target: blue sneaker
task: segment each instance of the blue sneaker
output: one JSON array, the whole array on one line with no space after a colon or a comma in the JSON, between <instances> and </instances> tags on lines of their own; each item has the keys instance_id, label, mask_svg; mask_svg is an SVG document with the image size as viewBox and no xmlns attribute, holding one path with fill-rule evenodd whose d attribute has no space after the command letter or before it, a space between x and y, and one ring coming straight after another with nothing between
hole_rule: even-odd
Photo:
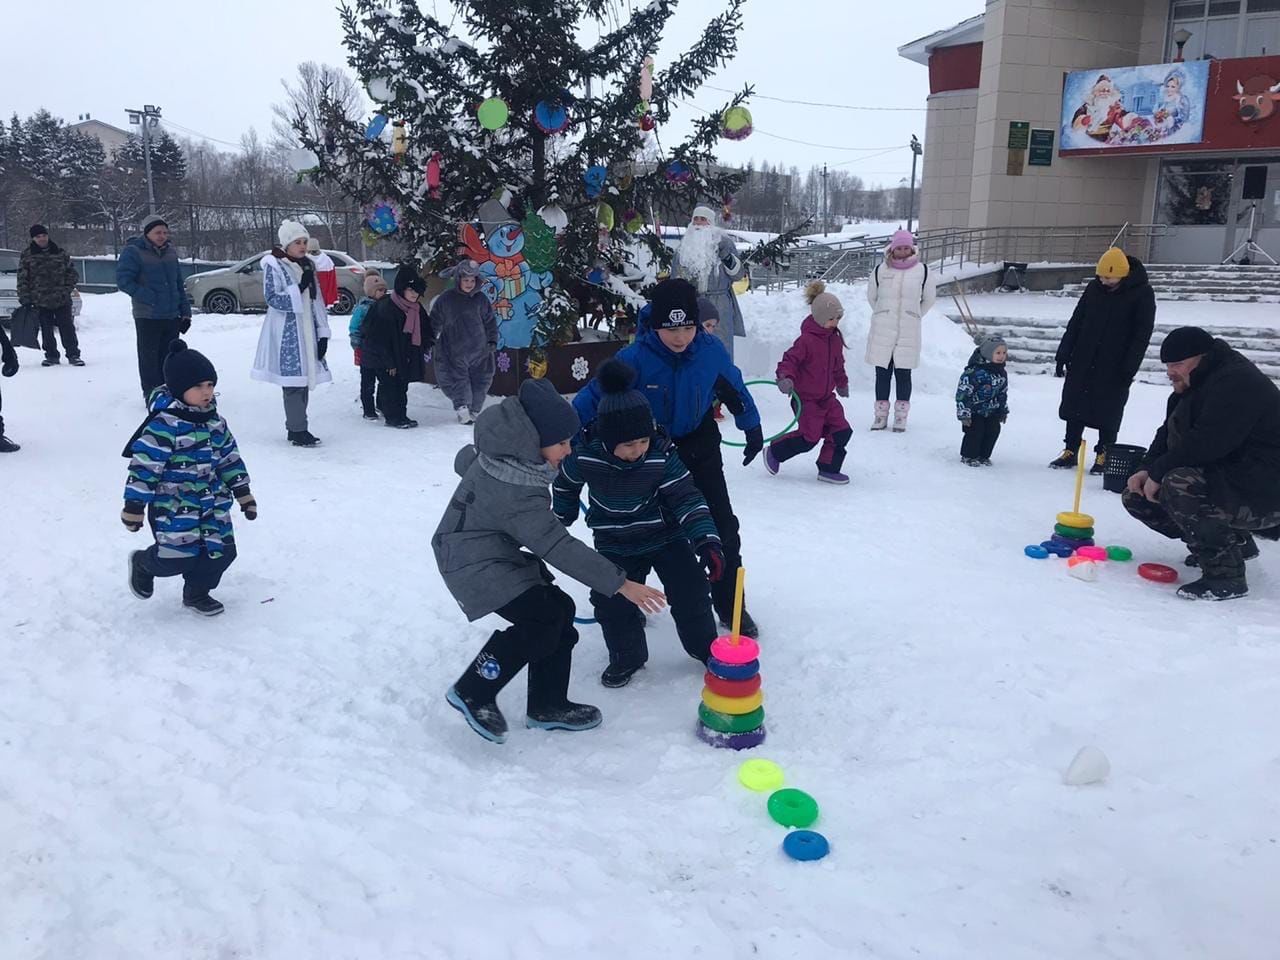
<instances>
[{"instance_id":1,"label":"blue sneaker","mask_svg":"<svg viewBox=\"0 0 1280 960\"><path fill-rule=\"evenodd\" d=\"M526 727L534 729L580 731L598 727L602 722L602 715L599 709L594 706L567 702L562 706L530 713L526 716Z\"/></svg>"},{"instance_id":2,"label":"blue sneaker","mask_svg":"<svg viewBox=\"0 0 1280 960\"><path fill-rule=\"evenodd\" d=\"M496 743L504 743L508 732L508 724L495 702L481 704L468 702L454 687L450 687L446 694L446 701L461 713L470 727L478 734L487 740Z\"/></svg>"},{"instance_id":3,"label":"blue sneaker","mask_svg":"<svg viewBox=\"0 0 1280 960\"><path fill-rule=\"evenodd\" d=\"M772 444L766 447L764 454L764 464L767 471L772 475L776 476L779 472L781 464L773 453Z\"/></svg>"}]
</instances>

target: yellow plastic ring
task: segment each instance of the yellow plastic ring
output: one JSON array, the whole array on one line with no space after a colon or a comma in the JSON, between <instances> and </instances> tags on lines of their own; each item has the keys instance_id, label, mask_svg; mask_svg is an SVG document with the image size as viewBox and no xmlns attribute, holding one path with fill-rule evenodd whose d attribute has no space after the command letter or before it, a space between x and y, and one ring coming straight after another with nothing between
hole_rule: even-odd
<instances>
[{"instance_id":1,"label":"yellow plastic ring","mask_svg":"<svg viewBox=\"0 0 1280 960\"><path fill-rule=\"evenodd\" d=\"M1057 514L1057 522L1065 526L1077 528L1091 528L1095 526L1095 520L1091 515L1070 511L1066 511Z\"/></svg>"},{"instance_id":2,"label":"yellow plastic ring","mask_svg":"<svg viewBox=\"0 0 1280 960\"><path fill-rule=\"evenodd\" d=\"M759 690L747 697L729 697L717 694L704 687L701 694L702 701L710 709L723 713L736 716L750 713L761 707L763 700L763 691Z\"/></svg>"}]
</instances>

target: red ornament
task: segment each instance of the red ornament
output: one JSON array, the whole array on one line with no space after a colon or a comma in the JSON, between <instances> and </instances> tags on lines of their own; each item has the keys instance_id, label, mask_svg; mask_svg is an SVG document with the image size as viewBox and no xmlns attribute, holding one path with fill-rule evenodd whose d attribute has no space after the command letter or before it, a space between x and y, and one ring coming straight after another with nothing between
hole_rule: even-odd
<instances>
[{"instance_id":1,"label":"red ornament","mask_svg":"<svg viewBox=\"0 0 1280 960\"><path fill-rule=\"evenodd\" d=\"M655 129L656 124L652 114L646 112L640 117L639 122L640 129L647 132Z\"/></svg>"},{"instance_id":2,"label":"red ornament","mask_svg":"<svg viewBox=\"0 0 1280 960\"><path fill-rule=\"evenodd\" d=\"M442 154L437 150L431 156L426 167L426 180L430 199L442 199L441 183Z\"/></svg>"}]
</instances>

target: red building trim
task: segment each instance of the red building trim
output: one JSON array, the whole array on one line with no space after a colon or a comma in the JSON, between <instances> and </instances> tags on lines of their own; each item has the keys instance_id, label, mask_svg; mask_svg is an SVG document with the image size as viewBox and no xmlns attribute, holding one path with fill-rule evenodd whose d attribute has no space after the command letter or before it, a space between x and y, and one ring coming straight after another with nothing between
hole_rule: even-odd
<instances>
[{"instance_id":1,"label":"red building trim","mask_svg":"<svg viewBox=\"0 0 1280 960\"><path fill-rule=\"evenodd\" d=\"M930 93L935 94L953 91L978 89L980 79L983 44L979 42L932 49L929 56Z\"/></svg>"}]
</instances>

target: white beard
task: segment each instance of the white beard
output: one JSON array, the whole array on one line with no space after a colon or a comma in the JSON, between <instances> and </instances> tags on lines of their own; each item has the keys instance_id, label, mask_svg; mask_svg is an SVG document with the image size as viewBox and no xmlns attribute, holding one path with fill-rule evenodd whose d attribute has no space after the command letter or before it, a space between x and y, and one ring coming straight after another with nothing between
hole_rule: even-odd
<instances>
[{"instance_id":1,"label":"white beard","mask_svg":"<svg viewBox=\"0 0 1280 960\"><path fill-rule=\"evenodd\" d=\"M681 241L678 251L680 276L694 284L699 293L706 293L713 271L719 266L719 255L718 251L722 233L719 229L709 226L691 226L686 231Z\"/></svg>"}]
</instances>

